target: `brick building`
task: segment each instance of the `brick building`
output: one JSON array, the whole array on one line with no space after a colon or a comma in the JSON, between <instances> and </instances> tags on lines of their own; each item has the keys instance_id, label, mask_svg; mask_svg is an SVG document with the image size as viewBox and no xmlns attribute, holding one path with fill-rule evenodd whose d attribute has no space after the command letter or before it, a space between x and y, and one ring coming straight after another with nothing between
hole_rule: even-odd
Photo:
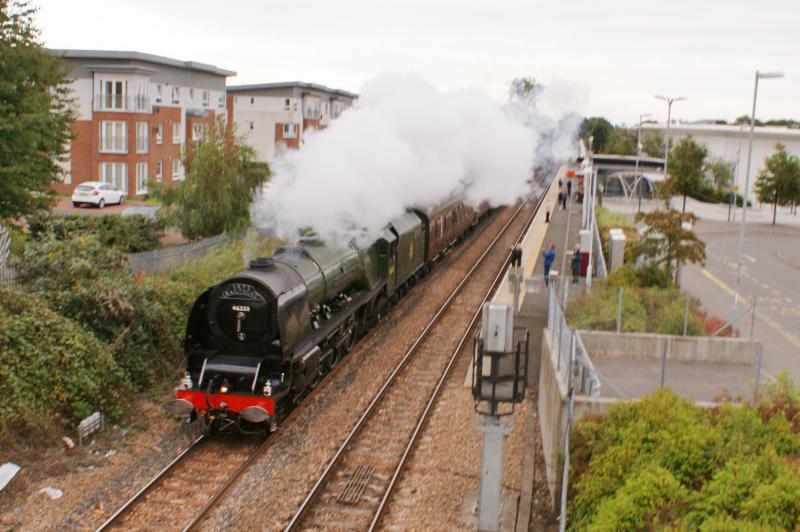
<instances>
[{"instance_id":1,"label":"brick building","mask_svg":"<svg viewBox=\"0 0 800 532\"><path fill-rule=\"evenodd\" d=\"M329 88L321 85L301 82L275 83L232 86L227 86L227 103L229 110L229 117L233 119L237 136L254 149L258 160L268 162L284 149L297 148L302 144L304 134L310 130L324 128L354 103L357 95L346 91Z\"/></svg>"},{"instance_id":2,"label":"brick building","mask_svg":"<svg viewBox=\"0 0 800 532\"><path fill-rule=\"evenodd\" d=\"M52 185L57 193L70 194L79 183L87 181L105 181L126 192L127 197L147 195L148 181L180 181L185 177L181 162L182 149L187 141L200 138L217 116L227 117L226 78L236 73L209 65L136 52L80 50L48 50L63 59L67 66L76 107L75 135L71 143L62 182Z\"/></svg>"}]
</instances>

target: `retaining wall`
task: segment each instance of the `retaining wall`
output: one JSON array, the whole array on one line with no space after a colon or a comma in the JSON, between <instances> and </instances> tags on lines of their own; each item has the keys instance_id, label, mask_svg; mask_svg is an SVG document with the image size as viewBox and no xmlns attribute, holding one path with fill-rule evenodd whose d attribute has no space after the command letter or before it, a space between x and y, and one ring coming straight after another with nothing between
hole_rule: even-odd
<instances>
[{"instance_id":1,"label":"retaining wall","mask_svg":"<svg viewBox=\"0 0 800 532\"><path fill-rule=\"evenodd\" d=\"M586 348L593 358L604 359L649 360L661 360L664 350L664 343L669 342L667 359L676 361L718 363L757 364L757 342L751 340L739 338L687 336L686 337L644 333L623 333L580 330L579 333Z\"/></svg>"}]
</instances>

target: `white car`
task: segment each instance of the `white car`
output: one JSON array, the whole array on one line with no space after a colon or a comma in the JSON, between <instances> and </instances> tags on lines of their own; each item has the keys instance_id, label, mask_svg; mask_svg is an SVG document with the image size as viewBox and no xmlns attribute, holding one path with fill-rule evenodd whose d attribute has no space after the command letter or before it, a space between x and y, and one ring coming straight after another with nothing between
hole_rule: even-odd
<instances>
[{"instance_id":1,"label":"white car","mask_svg":"<svg viewBox=\"0 0 800 532\"><path fill-rule=\"evenodd\" d=\"M107 183L95 181L81 183L75 190L71 199L74 207L78 207L82 204L89 204L94 205L102 209L108 204L116 204L123 205L125 198L124 192L119 190L112 185Z\"/></svg>"}]
</instances>

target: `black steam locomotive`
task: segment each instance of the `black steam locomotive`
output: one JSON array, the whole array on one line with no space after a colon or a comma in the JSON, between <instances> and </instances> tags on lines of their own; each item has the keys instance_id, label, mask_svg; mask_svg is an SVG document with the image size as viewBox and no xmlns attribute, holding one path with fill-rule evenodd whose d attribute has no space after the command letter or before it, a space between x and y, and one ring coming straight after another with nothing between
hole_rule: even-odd
<instances>
[{"instance_id":1,"label":"black steam locomotive","mask_svg":"<svg viewBox=\"0 0 800 532\"><path fill-rule=\"evenodd\" d=\"M296 403L349 352L356 340L385 315L391 305L428 271L433 262L487 213L488 205L473 210L457 200L431 211L411 210L391 222L377 240L366 246L332 247L313 237L301 239L297 245L279 249L272 257L252 260L248 269L206 290L197 298L190 313L184 345L187 366L185 375L176 391L176 412L199 419L206 431L238 430L247 433L272 432Z\"/></svg>"}]
</instances>

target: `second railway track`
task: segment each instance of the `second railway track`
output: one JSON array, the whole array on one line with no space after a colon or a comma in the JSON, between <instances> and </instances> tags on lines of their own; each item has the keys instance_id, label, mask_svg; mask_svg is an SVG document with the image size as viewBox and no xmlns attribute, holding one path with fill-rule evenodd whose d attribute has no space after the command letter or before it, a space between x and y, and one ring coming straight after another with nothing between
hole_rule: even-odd
<instances>
[{"instance_id":1,"label":"second railway track","mask_svg":"<svg viewBox=\"0 0 800 532\"><path fill-rule=\"evenodd\" d=\"M374 530L380 522L382 511L390 497L394 486L413 447L442 385L475 324L481 307L500 281L507 263L509 244L519 240L532 222L541 200L537 199L536 205L522 204L483 253L415 341L364 411L287 525L287 530L314 529ZM469 282L479 273L493 276L488 292L483 284ZM498 273L496 263L483 260L495 253L504 254L503 266ZM525 219L517 233L512 228L519 228L519 217ZM481 300L476 308L475 299Z\"/></svg>"}]
</instances>

